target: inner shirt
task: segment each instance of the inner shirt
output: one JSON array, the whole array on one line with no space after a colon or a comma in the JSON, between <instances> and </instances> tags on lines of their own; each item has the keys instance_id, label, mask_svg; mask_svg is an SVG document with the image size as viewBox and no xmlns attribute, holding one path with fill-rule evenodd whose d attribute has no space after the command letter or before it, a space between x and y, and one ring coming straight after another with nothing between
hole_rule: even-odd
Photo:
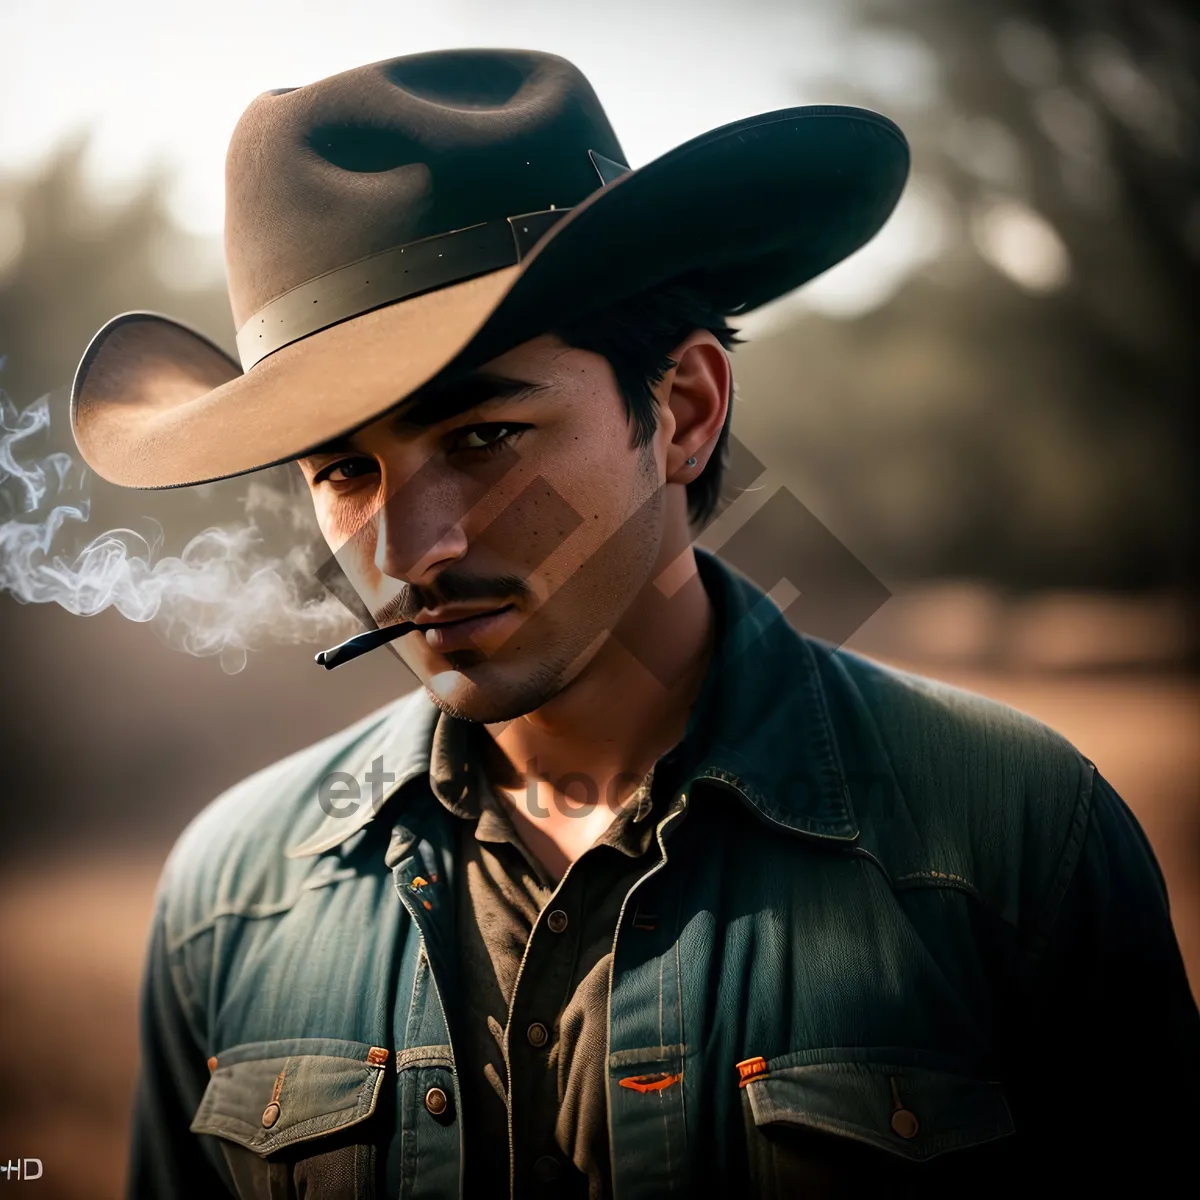
<instances>
[{"instance_id":1,"label":"inner shirt","mask_svg":"<svg viewBox=\"0 0 1200 1200\"><path fill-rule=\"evenodd\" d=\"M664 787L655 786L653 769L589 849L572 863L557 885L522 840L482 769L477 727L443 713L435 729L430 777L435 796L459 819L455 904L460 986L456 998L456 1050L465 1152L465 1195L507 1195L510 1166L509 1107L513 1112L511 1161L518 1192L600 1200L612 1196L605 1084L607 1052L608 995L613 943L621 907L629 889L659 861L662 852L653 833Z\"/></svg>"}]
</instances>

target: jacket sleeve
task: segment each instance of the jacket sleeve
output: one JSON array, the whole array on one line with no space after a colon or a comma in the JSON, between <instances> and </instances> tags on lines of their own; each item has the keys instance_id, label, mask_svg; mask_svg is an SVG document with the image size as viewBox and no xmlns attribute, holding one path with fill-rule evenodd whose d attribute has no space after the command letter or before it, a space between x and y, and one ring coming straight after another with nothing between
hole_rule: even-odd
<instances>
[{"instance_id":1,"label":"jacket sleeve","mask_svg":"<svg viewBox=\"0 0 1200 1200\"><path fill-rule=\"evenodd\" d=\"M1102 1195L1123 1181L1154 1189L1153 1180L1193 1174L1191 1143L1200 1124L1200 1021L1171 920L1165 883L1151 848L1136 819L1109 783L1088 764L1091 774L1047 904L1026 986L1024 1018L1014 1051L1024 1062L1013 1115L1039 1145L1033 1159L1075 1189L1093 1183Z\"/></svg>"},{"instance_id":2,"label":"jacket sleeve","mask_svg":"<svg viewBox=\"0 0 1200 1200\"><path fill-rule=\"evenodd\" d=\"M186 1195L223 1196L236 1194L223 1166L188 1128L208 1082L207 1060L192 1023L195 1013L186 976L179 959L173 960L167 944L165 913L168 897L165 871L153 917L140 994L140 1061L135 1091L127 1193L132 1200L162 1200Z\"/></svg>"}]
</instances>

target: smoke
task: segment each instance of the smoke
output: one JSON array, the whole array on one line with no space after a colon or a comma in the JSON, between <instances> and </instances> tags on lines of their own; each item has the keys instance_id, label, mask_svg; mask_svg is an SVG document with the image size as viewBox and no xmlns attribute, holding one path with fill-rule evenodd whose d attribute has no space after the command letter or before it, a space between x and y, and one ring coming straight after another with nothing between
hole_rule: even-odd
<instances>
[{"instance_id":1,"label":"smoke","mask_svg":"<svg viewBox=\"0 0 1200 1200\"><path fill-rule=\"evenodd\" d=\"M196 656L216 656L228 674L244 669L250 651L281 643L331 644L358 630L358 623L339 600L316 581L316 567L323 558L314 541L311 521L299 498L252 482L246 495L245 521L230 527L208 527L191 539L178 555L163 555L163 532L156 522L150 535L122 527L103 532L73 551L64 544L84 542L91 510L87 470L67 453L55 452L38 459L27 457L25 444L50 427L49 399L45 396L20 412L0 389L0 589L22 603L56 603L75 615L90 616L113 607L129 620L150 623L168 645Z\"/></svg>"}]
</instances>

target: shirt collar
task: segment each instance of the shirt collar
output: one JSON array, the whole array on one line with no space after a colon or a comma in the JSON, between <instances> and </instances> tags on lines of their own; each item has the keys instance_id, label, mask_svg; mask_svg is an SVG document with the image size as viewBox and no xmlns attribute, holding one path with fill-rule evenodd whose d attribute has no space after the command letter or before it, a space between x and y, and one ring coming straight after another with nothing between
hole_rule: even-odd
<instances>
[{"instance_id":1,"label":"shirt collar","mask_svg":"<svg viewBox=\"0 0 1200 1200\"><path fill-rule=\"evenodd\" d=\"M476 822L475 837L482 841L516 843L520 836L486 776L481 762L478 726L442 712L433 733L430 756L429 777L431 791L444 807L455 816ZM645 853L653 836L653 823L646 819L654 809L653 792L654 769L621 807L610 824L597 839L596 845L608 845L632 857Z\"/></svg>"}]
</instances>

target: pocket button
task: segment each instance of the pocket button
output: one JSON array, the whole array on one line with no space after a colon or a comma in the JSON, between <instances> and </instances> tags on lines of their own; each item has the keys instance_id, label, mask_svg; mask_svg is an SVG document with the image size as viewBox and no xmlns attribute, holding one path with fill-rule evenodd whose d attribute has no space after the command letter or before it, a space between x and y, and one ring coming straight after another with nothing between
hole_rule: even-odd
<instances>
[{"instance_id":1,"label":"pocket button","mask_svg":"<svg viewBox=\"0 0 1200 1200\"><path fill-rule=\"evenodd\" d=\"M280 1106L277 1102L273 1101L268 1104L263 1113L261 1121L264 1128L271 1128L277 1121L281 1112Z\"/></svg>"},{"instance_id":2,"label":"pocket button","mask_svg":"<svg viewBox=\"0 0 1200 1200\"><path fill-rule=\"evenodd\" d=\"M916 1135L919 1129L919 1123L915 1113L905 1108L899 1108L892 1113L891 1120L891 1127L896 1134L905 1139L911 1139Z\"/></svg>"},{"instance_id":3,"label":"pocket button","mask_svg":"<svg viewBox=\"0 0 1200 1200\"><path fill-rule=\"evenodd\" d=\"M439 1116L445 1112L448 1105L448 1099L444 1090L438 1087L430 1087L425 1096L425 1106L432 1115Z\"/></svg>"},{"instance_id":4,"label":"pocket button","mask_svg":"<svg viewBox=\"0 0 1200 1200\"><path fill-rule=\"evenodd\" d=\"M547 1155L537 1159L533 1165L532 1174L535 1181L541 1185L551 1185L559 1182L562 1174L562 1168L560 1163L555 1157Z\"/></svg>"}]
</instances>

